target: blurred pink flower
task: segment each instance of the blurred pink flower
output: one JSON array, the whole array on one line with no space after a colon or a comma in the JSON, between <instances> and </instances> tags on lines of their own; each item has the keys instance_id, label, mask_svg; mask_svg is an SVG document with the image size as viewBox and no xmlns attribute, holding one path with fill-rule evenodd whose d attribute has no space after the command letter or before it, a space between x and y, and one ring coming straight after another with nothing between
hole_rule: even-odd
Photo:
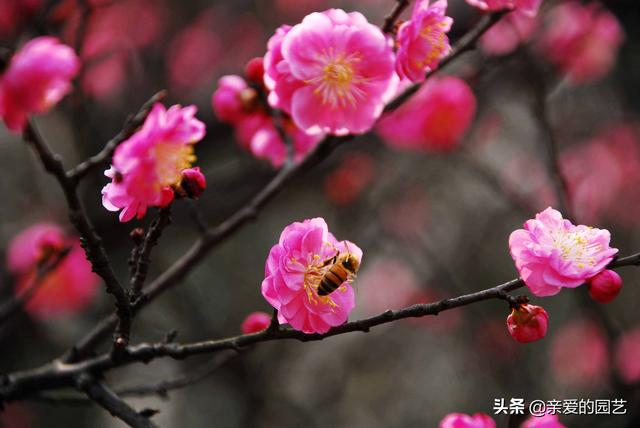
<instances>
[{"instance_id":1,"label":"blurred pink flower","mask_svg":"<svg viewBox=\"0 0 640 428\"><path fill-rule=\"evenodd\" d=\"M382 209L381 216L381 222L384 230L398 238L411 240L420 239L424 237L429 225L431 209L428 195L422 187L414 187L404 191L400 197L393 200Z\"/></svg>"},{"instance_id":2,"label":"blurred pink flower","mask_svg":"<svg viewBox=\"0 0 640 428\"><path fill-rule=\"evenodd\" d=\"M223 47L215 28L212 11L205 11L196 20L173 37L169 45L166 61L171 85L179 91L191 90L210 82L217 67L219 60L222 55Z\"/></svg>"},{"instance_id":3,"label":"blurred pink flower","mask_svg":"<svg viewBox=\"0 0 640 428\"><path fill-rule=\"evenodd\" d=\"M332 258L338 252L351 252L360 262L362 258L362 250L349 241L338 242L328 230L326 223L321 217L293 223L283 230L278 244L274 245L270 251L265 268L265 278L262 283L262 294L271 305L278 310L278 319L281 324L288 323L295 329L308 333L326 333L331 327L343 324L356 303L352 286L346 281L336 290L328 295L320 296L317 290L323 275L330 269L331 265L323 266L324 262Z\"/></svg>"},{"instance_id":4,"label":"blurred pink flower","mask_svg":"<svg viewBox=\"0 0 640 428\"><path fill-rule=\"evenodd\" d=\"M415 4L411 19L400 26L398 30L397 41L398 46L396 68L400 77L416 82L424 81L426 72L437 68L439 61L450 52L451 48L447 35L453 23L453 19L445 15L447 7L447 0L439 0L430 5L430 0L418 0Z\"/></svg>"},{"instance_id":5,"label":"blurred pink flower","mask_svg":"<svg viewBox=\"0 0 640 428\"><path fill-rule=\"evenodd\" d=\"M517 341L521 343L527 343L539 340L546 336L548 325L548 315L544 308L534 305L527 304L521 305L517 308L513 308L511 313L507 318L507 325L510 335Z\"/></svg>"},{"instance_id":6,"label":"blurred pink flower","mask_svg":"<svg viewBox=\"0 0 640 428\"><path fill-rule=\"evenodd\" d=\"M366 268L359 274L359 281L366 287L361 294L360 299L360 305L369 313L380 313L390 309L398 309L406 306L409 302L420 290L420 286L417 278L412 269L401 260L397 260L393 258L385 258L383 259L378 259L368 264ZM390 281L389 277L394 278Z\"/></svg>"},{"instance_id":7,"label":"blurred pink flower","mask_svg":"<svg viewBox=\"0 0 640 428\"><path fill-rule=\"evenodd\" d=\"M313 13L305 17L301 23L291 28L281 27L268 44L269 51L265 58L266 84L277 95L269 97L272 105L290 113L296 125L305 131L313 133L325 132L336 135L357 134L368 131L382 112L385 100L395 88L394 55L386 37L378 27L368 23L365 17L357 12L347 13L339 9L331 9L321 13Z\"/></svg>"},{"instance_id":8,"label":"blurred pink flower","mask_svg":"<svg viewBox=\"0 0 640 428\"><path fill-rule=\"evenodd\" d=\"M374 163L372 159L368 154L362 153L353 153L346 156L340 165L327 176L324 181L324 190L329 201L336 205L341 206L347 205L355 201L366 188L374 178Z\"/></svg>"},{"instance_id":9,"label":"blurred pink flower","mask_svg":"<svg viewBox=\"0 0 640 428\"><path fill-rule=\"evenodd\" d=\"M510 253L522 278L535 296L548 296L557 294L563 287L574 288L582 284L606 268L618 250L609 246L610 240L610 231L579 225L575 226L568 220L563 219L561 213L549 207L524 224L524 229L519 229L511 233L509 240Z\"/></svg>"},{"instance_id":10,"label":"blurred pink flower","mask_svg":"<svg viewBox=\"0 0 640 428\"><path fill-rule=\"evenodd\" d=\"M533 16L537 14L539 7L543 0L466 0L469 5L476 7L484 11L517 10Z\"/></svg>"},{"instance_id":11,"label":"blurred pink flower","mask_svg":"<svg viewBox=\"0 0 640 428\"><path fill-rule=\"evenodd\" d=\"M466 414L458 413L453 413L445 416L445 418L439 423L439 428L495 428L496 426L495 421L488 415L481 413L477 413L471 416Z\"/></svg>"},{"instance_id":12,"label":"blurred pink flower","mask_svg":"<svg viewBox=\"0 0 640 428\"><path fill-rule=\"evenodd\" d=\"M32 16L38 11L42 5L42 0L2 0L0 3L0 37L3 37L12 35Z\"/></svg>"},{"instance_id":13,"label":"blurred pink flower","mask_svg":"<svg viewBox=\"0 0 640 428\"><path fill-rule=\"evenodd\" d=\"M620 292L622 288L622 279L615 271L607 269L590 279L588 284L589 294L592 299L600 303L608 303L614 300Z\"/></svg>"},{"instance_id":14,"label":"blurred pink flower","mask_svg":"<svg viewBox=\"0 0 640 428\"><path fill-rule=\"evenodd\" d=\"M47 112L67 94L72 90L71 80L76 76L80 67L80 62L71 48L60 43L55 37L38 37L25 44L11 59L7 68L0 76L0 115L8 128L15 132L19 132L25 127L28 115Z\"/></svg>"},{"instance_id":15,"label":"blurred pink flower","mask_svg":"<svg viewBox=\"0 0 640 428\"><path fill-rule=\"evenodd\" d=\"M13 238L9 245L7 257L7 264L9 271L16 277L16 292L20 293L26 291L34 279L39 265L48 260L67 247L72 248L65 258L56 268L45 277L34 296L28 300L25 306L26 311L33 316L40 319L47 319L75 313L84 309L94 300L100 282L98 277L93 272L78 239L67 237L59 226L48 223L39 223L23 231Z\"/></svg>"},{"instance_id":16,"label":"blurred pink flower","mask_svg":"<svg viewBox=\"0 0 640 428\"><path fill-rule=\"evenodd\" d=\"M521 428L567 428L559 420L558 415L552 414L547 414L541 417L535 416L531 416L522 424Z\"/></svg>"},{"instance_id":17,"label":"blurred pink flower","mask_svg":"<svg viewBox=\"0 0 640 428\"><path fill-rule=\"evenodd\" d=\"M439 152L447 152L456 148L469 127L474 117L476 109L476 99L468 85L462 80L456 77L439 77L428 80L418 92L406 103L395 111L384 117L377 126L377 130L386 143L397 149L402 149Z\"/></svg>"},{"instance_id":18,"label":"blurred pink flower","mask_svg":"<svg viewBox=\"0 0 640 428\"><path fill-rule=\"evenodd\" d=\"M554 376L560 383L576 387L590 387L601 386L606 380L609 364L609 354L607 342L601 328L592 321L584 320L575 320L559 328L552 341L550 356Z\"/></svg>"},{"instance_id":19,"label":"blurred pink flower","mask_svg":"<svg viewBox=\"0 0 640 428\"><path fill-rule=\"evenodd\" d=\"M480 45L483 51L491 55L506 55L512 52L521 44L529 40L537 28L538 21L536 17L525 13L519 10L517 10L505 16L486 32L480 40Z\"/></svg>"},{"instance_id":20,"label":"blurred pink flower","mask_svg":"<svg viewBox=\"0 0 640 428\"><path fill-rule=\"evenodd\" d=\"M616 363L617 369L623 381L630 384L635 383L640 381L640 360L637 355L640 355L640 328L635 328L635 329L626 333L621 337L616 345L615 361Z\"/></svg>"},{"instance_id":21,"label":"blurred pink flower","mask_svg":"<svg viewBox=\"0 0 640 428\"><path fill-rule=\"evenodd\" d=\"M242 77L235 75L225 75L219 79L217 87L212 96L212 106L215 113L221 121L232 124L236 124L246 116L255 112L258 108L257 94L255 90L249 87L247 83Z\"/></svg>"},{"instance_id":22,"label":"blurred pink flower","mask_svg":"<svg viewBox=\"0 0 640 428\"><path fill-rule=\"evenodd\" d=\"M264 65L264 57L255 57L249 60L245 66L245 75L248 80L262 87L264 86L264 76L265 72Z\"/></svg>"},{"instance_id":23,"label":"blurred pink flower","mask_svg":"<svg viewBox=\"0 0 640 428\"><path fill-rule=\"evenodd\" d=\"M243 334L249 334L259 332L264 330L268 328L270 324L271 319L270 315L264 312L252 312L245 318L241 325L241 330Z\"/></svg>"},{"instance_id":24,"label":"blurred pink flower","mask_svg":"<svg viewBox=\"0 0 640 428\"><path fill-rule=\"evenodd\" d=\"M173 187L180 188L183 171L190 168L195 160L192 146L205 136L205 125L194 117L197 110L195 106L182 107L176 104L167 110L163 105L156 102L141 129L117 148L113 157L113 166L104 174L113 180L102 189L104 207L111 211L121 210L119 217L121 222L126 222L137 216L138 220L144 216L149 206L165 206L174 199Z\"/></svg>"},{"instance_id":25,"label":"blurred pink flower","mask_svg":"<svg viewBox=\"0 0 640 428\"><path fill-rule=\"evenodd\" d=\"M624 39L624 33L615 15L606 10L598 3L592 3L584 5L577 1L570 1L561 4L550 11L548 15L549 22L540 39L539 48L540 54L558 67L564 74L568 75L570 81L575 84L591 83L600 79L606 75L614 65L619 47Z\"/></svg>"}]
</instances>

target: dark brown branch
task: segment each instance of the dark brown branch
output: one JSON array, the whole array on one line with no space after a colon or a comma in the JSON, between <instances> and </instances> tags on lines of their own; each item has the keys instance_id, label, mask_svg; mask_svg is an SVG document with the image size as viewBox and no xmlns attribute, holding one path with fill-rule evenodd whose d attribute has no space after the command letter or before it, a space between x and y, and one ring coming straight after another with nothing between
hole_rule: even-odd
<instances>
[{"instance_id":1,"label":"dark brown branch","mask_svg":"<svg viewBox=\"0 0 640 428\"><path fill-rule=\"evenodd\" d=\"M16 294L11 298L0 306L0 325L2 324L21 308L22 308L27 301L33 297L42 285L48 274L55 270L65 258L68 254L71 248L67 248L53 256L52 260L45 261L42 265L38 266L36 273L29 283L21 292Z\"/></svg>"},{"instance_id":2,"label":"dark brown branch","mask_svg":"<svg viewBox=\"0 0 640 428\"><path fill-rule=\"evenodd\" d=\"M111 160L112 156L119 144L123 142L133 135L144 122L154 104L161 101L166 97L167 93L163 90L152 96L141 108L138 113L133 116L128 117L121 131L107 143L103 149L97 154L78 165L67 173L70 180L75 183L79 182L81 179L94 169L107 166Z\"/></svg>"},{"instance_id":3,"label":"dark brown branch","mask_svg":"<svg viewBox=\"0 0 640 428\"><path fill-rule=\"evenodd\" d=\"M389 14L385 17L384 22L381 28L384 33L391 33L394 29L397 20L402 13L409 5L409 0L396 0L395 6Z\"/></svg>"},{"instance_id":4,"label":"dark brown branch","mask_svg":"<svg viewBox=\"0 0 640 428\"><path fill-rule=\"evenodd\" d=\"M38 368L6 375L0 386L0 399L6 401L26 398L42 391L72 386L77 376L89 372L98 375L115 368L138 362L146 363L159 358L183 359L191 356L218 352L224 350L241 350L249 346L262 342L290 339L306 342L322 340L329 337L354 332L368 332L373 327L403 319L437 315L441 312L491 299L505 299L505 294L526 286L521 279L517 278L494 287L476 292L442 300L432 303L418 304L397 310L388 310L376 316L346 323L330 330L324 334L307 334L289 328L269 329L256 333L220 339L184 344L160 342L153 344L142 344L127 347L117 359L111 352L73 364L66 364L55 362ZM627 266L640 266L640 252L633 255L615 260L607 267L613 269Z\"/></svg>"},{"instance_id":5,"label":"dark brown branch","mask_svg":"<svg viewBox=\"0 0 640 428\"><path fill-rule=\"evenodd\" d=\"M121 420L131 427L138 428L152 428L157 427L149 419L136 411L113 392L104 384L95 380L91 375L85 374L81 374L76 381L77 388L85 393L88 397L106 410L113 416Z\"/></svg>"},{"instance_id":6,"label":"dark brown branch","mask_svg":"<svg viewBox=\"0 0 640 428\"><path fill-rule=\"evenodd\" d=\"M80 234L82 245L86 253L87 259L91 262L93 271L99 275L104 281L107 292L113 296L116 302L116 312L119 321L116 342L122 345L127 345L129 336L131 319L129 304L126 293L115 275L100 237L95 230L86 213L77 193L77 189L75 184L66 173L62 161L58 156L53 154L32 123L29 121L24 132L24 139L31 145L41 161L46 171L55 177L63 191L68 205L70 221Z\"/></svg>"}]
</instances>

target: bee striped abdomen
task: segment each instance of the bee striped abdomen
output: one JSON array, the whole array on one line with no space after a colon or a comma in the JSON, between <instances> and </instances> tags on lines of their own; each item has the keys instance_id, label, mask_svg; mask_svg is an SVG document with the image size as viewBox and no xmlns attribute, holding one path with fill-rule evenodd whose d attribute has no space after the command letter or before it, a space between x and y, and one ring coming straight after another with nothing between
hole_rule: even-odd
<instances>
[{"instance_id":1,"label":"bee striped abdomen","mask_svg":"<svg viewBox=\"0 0 640 428\"><path fill-rule=\"evenodd\" d=\"M340 287L341 284L347 280L348 273L343 269L341 269L338 265L334 265L323 277L318 287L317 293L320 296L328 295Z\"/></svg>"}]
</instances>

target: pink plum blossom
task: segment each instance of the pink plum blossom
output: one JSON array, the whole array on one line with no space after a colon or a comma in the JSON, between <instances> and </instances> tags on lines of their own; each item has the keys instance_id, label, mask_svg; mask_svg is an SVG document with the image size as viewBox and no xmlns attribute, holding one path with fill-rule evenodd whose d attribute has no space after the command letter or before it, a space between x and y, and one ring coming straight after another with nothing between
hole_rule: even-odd
<instances>
[{"instance_id":1,"label":"pink plum blossom","mask_svg":"<svg viewBox=\"0 0 640 428\"><path fill-rule=\"evenodd\" d=\"M614 300L620 292L622 288L622 279L615 271L607 269L590 279L588 284L589 294L592 299L600 303L608 303Z\"/></svg>"},{"instance_id":2,"label":"pink plum blossom","mask_svg":"<svg viewBox=\"0 0 640 428\"><path fill-rule=\"evenodd\" d=\"M397 71L400 77L416 82L424 81L426 72L437 68L439 61L450 52L451 48L447 35L453 23L453 19L445 15L447 7L447 0L439 0L430 5L430 0L420 0L415 3L411 19L400 26L398 30L397 41L398 46L397 57Z\"/></svg>"},{"instance_id":3,"label":"pink plum blossom","mask_svg":"<svg viewBox=\"0 0 640 428\"><path fill-rule=\"evenodd\" d=\"M356 200L367 187L374 178L374 166L373 161L370 156L364 153L354 153L345 157L340 166L333 171L325 178L324 187L325 193L329 201L336 205L341 206L348 205Z\"/></svg>"},{"instance_id":4,"label":"pink plum blossom","mask_svg":"<svg viewBox=\"0 0 640 428\"><path fill-rule=\"evenodd\" d=\"M610 239L609 231L581 225L574 226L569 220L563 219L561 213L549 207L524 224L524 229L519 229L511 233L509 240L510 253L522 278L535 296L549 296L557 294L564 287L573 288L577 287L605 269L619 250L609 247Z\"/></svg>"},{"instance_id":5,"label":"pink plum blossom","mask_svg":"<svg viewBox=\"0 0 640 428\"><path fill-rule=\"evenodd\" d=\"M486 32L480 40L480 46L484 52L490 55L506 55L512 52L521 44L530 39L537 27L538 21L536 17L525 13L519 10L516 10L503 17Z\"/></svg>"},{"instance_id":6,"label":"pink plum blossom","mask_svg":"<svg viewBox=\"0 0 640 428\"><path fill-rule=\"evenodd\" d=\"M640 355L640 328L635 328L635 329L624 334L623 334L616 345L615 361L617 369L623 381L630 384L635 383L640 381L640 360L637 355Z\"/></svg>"},{"instance_id":7,"label":"pink plum blossom","mask_svg":"<svg viewBox=\"0 0 640 428\"><path fill-rule=\"evenodd\" d=\"M278 319L281 324L288 323L295 329L308 333L325 333L332 327L344 324L355 304L354 290L347 280L337 289L328 295L320 296L317 290L323 275L330 269L331 264L323 265L339 252L349 252L361 262L362 250L350 241L339 241L328 231L327 225L321 217L293 223L283 230L278 243L271 248L265 267L265 278L262 283L262 295L278 312Z\"/></svg>"},{"instance_id":8,"label":"pink plum blossom","mask_svg":"<svg viewBox=\"0 0 640 428\"><path fill-rule=\"evenodd\" d=\"M522 424L521 428L567 428L559 420L558 415L552 414L548 414L541 416L531 416Z\"/></svg>"},{"instance_id":9,"label":"pink plum blossom","mask_svg":"<svg viewBox=\"0 0 640 428\"><path fill-rule=\"evenodd\" d=\"M67 237L59 226L48 223L40 223L26 229L13 238L9 245L7 256L7 264L9 271L16 277L16 292L21 293L26 291L33 281L39 265L50 260L69 246L70 251L54 270L46 275L34 296L27 301L25 308L28 313L39 319L48 319L78 312L88 306L96 296L100 281L98 277L93 272L78 239Z\"/></svg>"},{"instance_id":10,"label":"pink plum blossom","mask_svg":"<svg viewBox=\"0 0 640 428\"><path fill-rule=\"evenodd\" d=\"M448 415L439 423L439 428L496 428L495 421L488 415L481 413L477 413L473 415L469 415L460 413L453 413Z\"/></svg>"},{"instance_id":11,"label":"pink plum blossom","mask_svg":"<svg viewBox=\"0 0 640 428\"><path fill-rule=\"evenodd\" d=\"M397 77L394 71L395 61L392 49L385 36L379 28L369 23L363 15L357 12L347 13L339 9L330 9L324 12L307 15L300 24L290 27L281 27L270 40L265 58L265 83L272 92L268 98L273 107L280 108L291 115L296 125L306 132L340 135L363 133L370 129L382 112L386 99L390 97L395 89Z\"/></svg>"},{"instance_id":12,"label":"pink plum blossom","mask_svg":"<svg viewBox=\"0 0 640 428\"><path fill-rule=\"evenodd\" d=\"M249 334L258 332L264 330L269 327L271 320L271 316L264 312L252 312L245 318L241 325L241 330L243 334Z\"/></svg>"},{"instance_id":13,"label":"pink plum blossom","mask_svg":"<svg viewBox=\"0 0 640 428\"><path fill-rule=\"evenodd\" d=\"M543 0L466 0L467 3L484 11L518 10L532 16L536 15Z\"/></svg>"},{"instance_id":14,"label":"pink plum blossom","mask_svg":"<svg viewBox=\"0 0 640 428\"><path fill-rule=\"evenodd\" d=\"M390 146L399 149L439 152L446 152L455 149L468 129L474 117L476 109L476 99L472 91L464 81L456 77L447 77L430 78L417 93L406 103L396 110L382 119L377 127L377 131Z\"/></svg>"},{"instance_id":15,"label":"pink plum blossom","mask_svg":"<svg viewBox=\"0 0 640 428\"><path fill-rule=\"evenodd\" d=\"M561 4L548 13L548 25L541 36L539 46L540 54L554 64L575 84L591 83L600 79L608 73L614 65L619 48L624 39L623 30L615 15L606 10L598 3L583 4L577 1L571 1Z\"/></svg>"},{"instance_id":16,"label":"pink plum blossom","mask_svg":"<svg viewBox=\"0 0 640 428\"><path fill-rule=\"evenodd\" d=\"M55 37L38 37L25 44L11 59L7 68L0 76L0 116L10 130L18 133L25 127L28 115L47 112L72 90L71 81L79 71L80 63L74 51L69 47L60 43Z\"/></svg>"},{"instance_id":17,"label":"pink plum blossom","mask_svg":"<svg viewBox=\"0 0 640 428\"><path fill-rule=\"evenodd\" d=\"M509 332L514 339L521 343L527 343L539 340L546 336L548 325L548 315L544 308L533 305L526 304L512 309L511 313L507 318L507 325Z\"/></svg>"},{"instance_id":18,"label":"pink plum blossom","mask_svg":"<svg viewBox=\"0 0 640 428\"><path fill-rule=\"evenodd\" d=\"M126 222L137 216L138 220L144 216L149 206L164 207L174 199L174 188L180 188L184 170L190 169L195 159L192 146L205 136L205 125L194 117L197 110L195 106L182 107L176 104L167 110L162 104L156 102L141 129L118 147L115 152L111 168L104 174L113 180L102 189L104 207L111 211L121 211L119 217L121 222Z\"/></svg>"}]
</instances>

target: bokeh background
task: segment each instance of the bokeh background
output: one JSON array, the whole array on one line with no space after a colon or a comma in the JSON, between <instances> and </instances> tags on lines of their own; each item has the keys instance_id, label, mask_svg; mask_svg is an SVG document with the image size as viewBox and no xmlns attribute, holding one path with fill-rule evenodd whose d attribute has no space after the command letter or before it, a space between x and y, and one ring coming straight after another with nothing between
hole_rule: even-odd
<instances>
[{"instance_id":1,"label":"bokeh background","mask_svg":"<svg viewBox=\"0 0 640 428\"><path fill-rule=\"evenodd\" d=\"M506 245L510 233L539 210L557 203L548 171L547 132L556 139L576 221L609 229L622 256L640 251L640 83L640 8L635 0L604 1L624 28L625 38L610 71L597 81L576 85L543 58L535 45L545 27L545 16L559 1L545 1L537 31L508 55L493 56L480 49L466 55L445 72L466 79L477 97L478 111L463 141L446 152L397 150L372 133L341 146L328 160L294 181L247 226L219 247L178 287L166 293L135 319L133 341L158 341L174 329L182 343L239 334L242 319L253 310L271 311L259 292L267 253L287 223L321 215L338 239L349 239L365 250L362 268L355 284L357 297L352 319L374 315L386 309L458 295L493 286L518 276ZM229 359L198 383L167 395L131 399L135 406L161 409L153 420L166 427L400 427L413 426L434 427L449 411L493 413L493 399L623 398L629 400L627 416L561 416L567 427L640 427L640 330L638 272L625 267L622 296L609 305L590 305L585 287L533 302L544 306L551 316L546 339L522 346L511 339L504 324L509 310L503 302L484 302L427 318L403 321L314 343L278 342L262 344ZM38 34L54 34L82 51L84 68L76 90L55 111L36 120L45 137L70 167L97 151L121 128L124 119L156 91L168 88L167 103L196 104L209 132L197 146L198 163L206 175L209 188L199 201L175 203L173 221L153 254L150 277L154 277L182 254L199 234L194 214L215 225L242 206L276 173L268 163L254 158L235 142L232 128L216 119L210 101L219 76L241 73L249 58L264 55L267 38L283 23L295 24L309 12L334 7L360 11L377 24L394 5L392 0L250 0L219 1L129 0L95 1L87 13L81 2L0 0L0 45L11 48ZM0 132L0 250L3 260L10 240L20 231L40 221L56 222L72 233L61 192L23 142L2 128ZM77 312L47 320L22 312L0 327L1 372L32 367L56 358L113 308L111 299L101 291L93 302ZM10 428L122 426L97 406L58 406L30 401L11 404L0 416L0 425ZM89 176L81 187L83 200L107 247L120 278L127 278L131 228L148 225L154 215L125 225L101 207L100 190L108 180L98 172ZM128 386L170 379L217 364L216 356L138 365L108 373L110 385ZM450 38L456 41L480 16L462 0L450 0L449 15L456 19ZM2 264L0 294L6 300L13 292L15 280ZM497 417L499 426L507 427L507 417ZM539 111L546 104L547 125Z\"/></svg>"}]
</instances>

